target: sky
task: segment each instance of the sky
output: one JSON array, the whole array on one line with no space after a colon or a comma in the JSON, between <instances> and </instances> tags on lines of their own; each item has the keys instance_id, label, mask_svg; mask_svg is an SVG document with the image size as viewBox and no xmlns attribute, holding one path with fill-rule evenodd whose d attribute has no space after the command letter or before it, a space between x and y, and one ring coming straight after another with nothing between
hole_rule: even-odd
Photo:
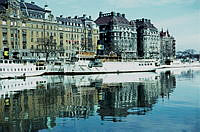
<instances>
[{"instance_id":1,"label":"sky","mask_svg":"<svg viewBox=\"0 0 200 132\"><path fill-rule=\"evenodd\" d=\"M177 51L182 50L191 49L195 49L200 54L200 0L31 0L42 7L46 4L48 5L54 15L57 16L63 15L65 17L72 16L70 17L78 16L82 16L84 13L88 16L92 16L92 19L95 20L97 19L100 11L104 13L108 13L112 11L122 13L120 14L125 14L128 20L132 20L144 18L151 19L151 22L160 30L169 30L170 34L174 36L176 40L176 45ZM25 0L25 2L30 2L29 0Z\"/></svg>"}]
</instances>

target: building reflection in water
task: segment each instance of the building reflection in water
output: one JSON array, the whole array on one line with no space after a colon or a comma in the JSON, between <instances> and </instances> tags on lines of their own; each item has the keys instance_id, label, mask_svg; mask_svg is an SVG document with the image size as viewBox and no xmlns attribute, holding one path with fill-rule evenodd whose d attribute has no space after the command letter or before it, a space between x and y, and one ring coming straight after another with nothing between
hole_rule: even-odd
<instances>
[{"instance_id":1,"label":"building reflection in water","mask_svg":"<svg viewBox=\"0 0 200 132\"><path fill-rule=\"evenodd\" d=\"M14 131L27 131L31 130L34 131L51 128L56 126L56 118L78 118L86 119L92 116L99 116L101 120L114 121L114 122L123 121L120 117L125 117L132 114L140 115L144 115L146 112L151 111L158 98L162 97L164 98L169 96L169 93L173 92L176 85L175 76L169 72L165 72L158 74L154 73L130 74L97 75L85 76L52 76L36 77L30 81L30 79L14 81L8 80L1 80L0 83L1 92L0 105L0 131L5 132Z\"/></svg>"}]
</instances>

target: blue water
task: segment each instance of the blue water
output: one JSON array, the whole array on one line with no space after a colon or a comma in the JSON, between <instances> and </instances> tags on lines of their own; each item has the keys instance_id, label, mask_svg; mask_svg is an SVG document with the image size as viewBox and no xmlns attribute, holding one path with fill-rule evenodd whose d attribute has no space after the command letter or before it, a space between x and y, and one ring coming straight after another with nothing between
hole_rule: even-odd
<instances>
[{"instance_id":1,"label":"blue water","mask_svg":"<svg viewBox=\"0 0 200 132\"><path fill-rule=\"evenodd\" d=\"M28 90L18 91L7 96L1 97L0 131L4 132L15 131L34 131L47 132L52 131L61 132L65 131L74 132L117 132L158 131L191 132L196 132L200 131L200 68L187 68L183 69L164 70L156 73L147 73L139 74L135 73L131 74L123 74L123 79L115 79L120 77L120 74L115 75L75 76L46 76L43 78L47 79L46 83L42 86ZM6 99L10 100L9 104L4 103ZM106 81L110 79L112 81Z\"/></svg>"}]
</instances>

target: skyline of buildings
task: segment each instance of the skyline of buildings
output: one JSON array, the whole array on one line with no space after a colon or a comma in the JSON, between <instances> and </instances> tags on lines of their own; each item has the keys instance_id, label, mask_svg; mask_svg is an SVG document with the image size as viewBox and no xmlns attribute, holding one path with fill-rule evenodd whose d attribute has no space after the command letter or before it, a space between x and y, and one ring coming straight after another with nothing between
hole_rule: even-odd
<instances>
[{"instance_id":1,"label":"skyline of buildings","mask_svg":"<svg viewBox=\"0 0 200 132\"><path fill-rule=\"evenodd\" d=\"M96 54L109 56L112 55L122 58L142 58L159 59L162 55L162 59L171 59L175 58L175 43L166 43L169 41L162 41L162 45L166 45L172 54L171 58L161 54L165 48L161 48L161 40L160 31L153 25L149 19L144 19L128 20L124 14L112 12L108 13L99 12L99 18L92 20L91 16L86 16L84 13L82 17L77 16L73 17L62 17L64 16L55 17L47 5L43 8L35 4L34 2L28 3L23 0L19 1L13 0L5 0L1 2L0 10L1 14L0 31L1 49L5 48L9 48L12 54L18 54L18 58L26 59L29 58L36 58L38 59L50 57L51 59L56 58L61 58L70 60L74 57L92 57ZM164 38L168 40L173 38Z\"/></svg>"}]
</instances>

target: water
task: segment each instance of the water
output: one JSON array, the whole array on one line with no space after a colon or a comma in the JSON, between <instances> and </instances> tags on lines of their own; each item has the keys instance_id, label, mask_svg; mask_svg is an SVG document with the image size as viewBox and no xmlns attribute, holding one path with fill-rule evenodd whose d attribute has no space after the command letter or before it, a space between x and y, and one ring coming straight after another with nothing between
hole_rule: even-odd
<instances>
[{"instance_id":1,"label":"water","mask_svg":"<svg viewBox=\"0 0 200 132\"><path fill-rule=\"evenodd\" d=\"M121 131L119 132L140 131L182 131L200 131L200 68L183 68L185 69L162 70L155 73L142 73L120 74L97 75L79 76L48 76L27 78L26 80L0 80L0 132L20 132L37 131L44 132L55 131L60 132L64 131L87 132L100 132L104 131L112 132Z\"/></svg>"}]
</instances>

